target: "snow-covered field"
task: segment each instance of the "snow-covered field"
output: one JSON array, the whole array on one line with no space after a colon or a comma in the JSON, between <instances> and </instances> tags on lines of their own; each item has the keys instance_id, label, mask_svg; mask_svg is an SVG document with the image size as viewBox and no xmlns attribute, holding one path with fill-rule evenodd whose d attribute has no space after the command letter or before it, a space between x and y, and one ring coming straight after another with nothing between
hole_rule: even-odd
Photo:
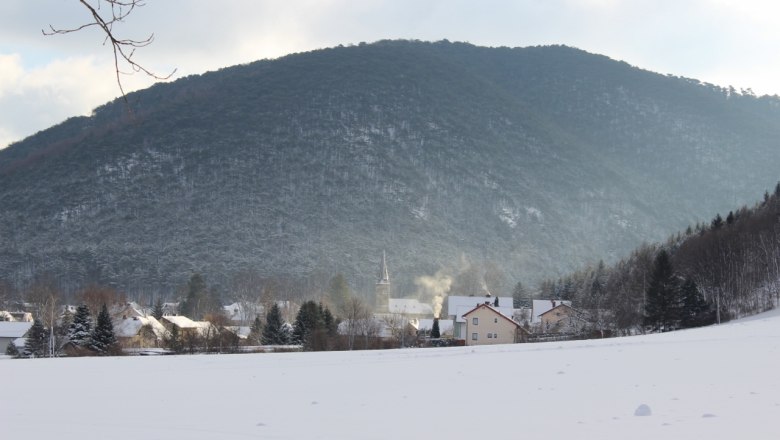
<instances>
[{"instance_id":1,"label":"snow-covered field","mask_svg":"<svg viewBox=\"0 0 780 440\"><path fill-rule=\"evenodd\" d=\"M393 439L458 438L587 439L780 439L780 313L772 312L753 318L716 327L629 338L474 348L418 349L388 351L21 360L0 360L0 421L2 438L113 439ZM634 415L641 404L650 408L650 416Z\"/></svg>"}]
</instances>

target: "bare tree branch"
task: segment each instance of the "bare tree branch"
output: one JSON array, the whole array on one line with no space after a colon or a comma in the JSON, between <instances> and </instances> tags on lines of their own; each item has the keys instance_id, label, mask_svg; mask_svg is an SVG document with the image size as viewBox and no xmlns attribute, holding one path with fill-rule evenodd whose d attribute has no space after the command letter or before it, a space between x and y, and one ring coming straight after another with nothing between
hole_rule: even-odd
<instances>
[{"instance_id":1,"label":"bare tree branch","mask_svg":"<svg viewBox=\"0 0 780 440\"><path fill-rule=\"evenodd\" d=\"M127 99L121 80L121 74L132 74L136 72L141 72L157 80L167 80L175 73L176 69L167 75L159 75L136 62L133 58L136 49L148 46L154 41L154 34L150 34L146 39L140 40L126 39L116 36L114 32L114 25L123 21L137 8L145 5L144 0L95 0L91 2L87 0L78 0L89 11L93 21L74 28L62 29L49 25L49 30L42 30L43 34L47 36L77 32L86 28L98 26L105 35L104 44L111 43L113 53L117 84L126 103ZM132 71L124 72L120 69L120 64L127 64Z\"/></svg>"}]
</instances>

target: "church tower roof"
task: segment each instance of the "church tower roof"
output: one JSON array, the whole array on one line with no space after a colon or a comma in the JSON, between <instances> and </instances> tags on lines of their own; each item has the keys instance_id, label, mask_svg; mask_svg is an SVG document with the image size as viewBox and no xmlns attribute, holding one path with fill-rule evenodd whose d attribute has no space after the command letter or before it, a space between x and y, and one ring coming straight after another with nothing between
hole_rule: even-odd
<instances>
[{"instance_id":1,"label":"church tower roof","mask_svg":"<svg viewBox=\"0 0 780 440\"><path fill-rule=\"evenodd\" d=\"M379 271L377 284L390 284L389 275L386 262L386 255L384 250L383 253L381 263Z\"/></svg>"}]
</instances>

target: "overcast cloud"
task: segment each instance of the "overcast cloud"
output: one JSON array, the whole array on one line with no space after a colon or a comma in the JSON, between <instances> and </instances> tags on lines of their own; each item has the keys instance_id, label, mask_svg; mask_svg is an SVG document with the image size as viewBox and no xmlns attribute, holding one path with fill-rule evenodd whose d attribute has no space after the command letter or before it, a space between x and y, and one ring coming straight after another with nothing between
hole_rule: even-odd
<instances>
[{"instance_id":1,"label":"overcast cloud","mask_svg":"<svg viewBox=\"0 0 780 440\"><path fill-rule=\"evenodd\" d=\"M264 58L344 44L403 38L407 39L464 41L487 46L519 46L563 44L606 55L649 70L694 78L721 85L752 89L758 94L780 94L780 28L776 23L780 8L774 1L678 0L372 0L296 0L280 1L244 0L147 0L146 6L135 11L117 31L124 37L142 39L154 32L154 44L137 52L136 60L163 76L176 68L176 78ZM118 96L110 48L102 45L100 34L93 30L66 35L43 37L40 31L50 24L62 28L86 23L87 11L75 0L3 0L0 4L0 148L72 116L88 115L92 109ZM128 91L148 87L153 81L138 74L123 79Z\"/></svg>"}]
</instances>

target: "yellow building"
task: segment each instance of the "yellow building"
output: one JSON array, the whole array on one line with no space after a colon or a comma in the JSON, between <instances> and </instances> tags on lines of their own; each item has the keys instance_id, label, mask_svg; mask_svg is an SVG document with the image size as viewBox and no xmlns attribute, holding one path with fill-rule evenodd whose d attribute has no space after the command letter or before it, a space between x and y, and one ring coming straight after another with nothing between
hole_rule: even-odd
<instances>
[{"instance_id":1,"label":"yellow building","mask_svg":"<svg viewBox=\"0 0 780 440\"><path fill-rule=\"evenodd\" d=\"M462 315L466 322L465 341L467 345L480 345L509 344L523 341L527 333L521 326L510 318L493 308L487 302L476 307L463 315Z\"/></svg>"}]
</instances>

